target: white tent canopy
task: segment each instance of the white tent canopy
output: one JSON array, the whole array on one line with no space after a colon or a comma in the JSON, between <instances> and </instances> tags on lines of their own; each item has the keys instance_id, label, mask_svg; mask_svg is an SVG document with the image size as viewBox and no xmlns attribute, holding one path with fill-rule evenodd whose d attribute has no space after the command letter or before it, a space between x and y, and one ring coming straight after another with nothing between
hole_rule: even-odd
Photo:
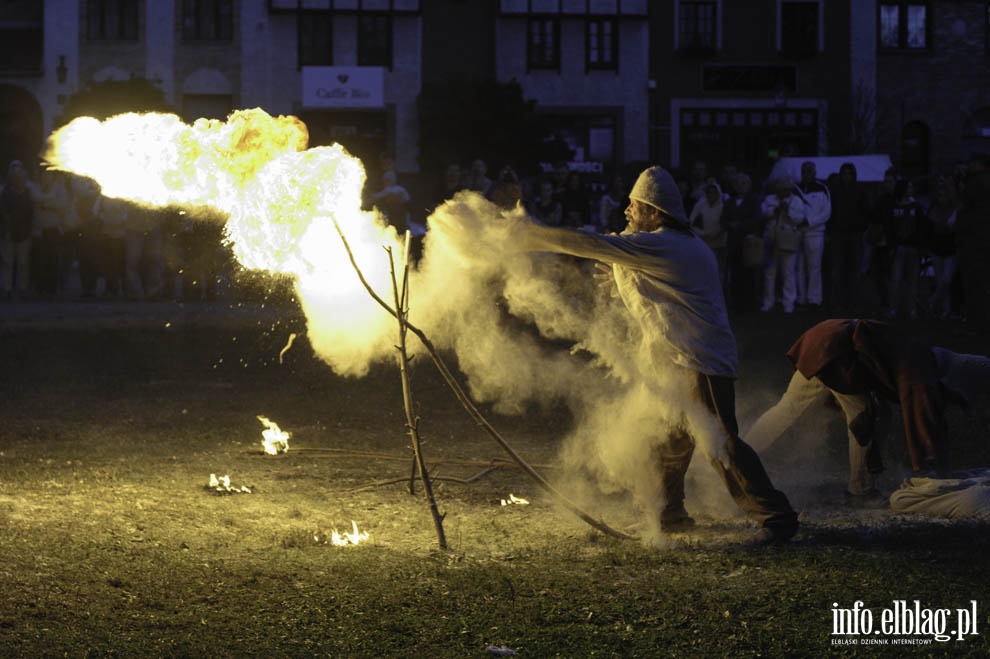
<instances>
[{"instance_id":1,"label":"white tent canopy","mask_svg":"<svg viewBox=\"0 0 990 659\"><path fill-rule=\"evenodd\" d=\"M866 155L830 156L798 157L782 157L773 166L770 176L771 181L785 175L793 177L795 181L800 180L800 171L802 163L810 161L815 163L817 178L826 179L833 174L837 174L842 164L851 162L857 169L857 180L861 182L878 182L883 180L885 171L892 166L890 156L881 154L870 154Z\"/></svg>"}]
</instances>

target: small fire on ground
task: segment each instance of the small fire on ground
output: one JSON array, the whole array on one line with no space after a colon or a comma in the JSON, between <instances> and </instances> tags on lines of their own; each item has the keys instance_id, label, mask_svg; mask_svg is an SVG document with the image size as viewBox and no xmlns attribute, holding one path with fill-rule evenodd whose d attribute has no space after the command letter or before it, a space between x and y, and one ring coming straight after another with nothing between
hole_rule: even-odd
<instances>
[{"instance_id":1,"label":"small fire on ground","mask_svg":"<svg viewBox=\"0 0 990 659\"><path fill-rule=\"evenodd\" d=\"M508 497L501 499L501 506L516 505L529 505L529 501L523 498L516 497L514 494L510 493Z\"/></svg>"},{"instance_id":2,"label":"small fire on ground","mask_svg":"<svg viewBox=\"0 0 990 659\"><path fill-rule=\"evenodd\" d=\"M288 452L288 440L291 435L288 432L282 431L276 423L261 415L257 415L258 420L266 427L262 432L263 438L262 442L264 452L269 455L276 455Z\"/></svg>"},{"instance_id":3,"label":"small fire on ground","mask_svg":"<svg viewBox=\"0 0 990 659\"><path fill-rule=\"evenodd\" d=\"M248 494L252 494L252 488L247 486L236 486L232 485L229 475L219 477L214 473L210 473L209 483L206 487L207 490L219 494L238 494L243 493Z\"/></svg>"},{"instance_id":4,"label":"small fire on ground","mask_svg":"<svg viewBox=\"0 0 990 659\"><path fill-rule=\"evenodd\" d=\"M369 533L365 531L359 531L356 522L352 520L352 531L340 533L335 527L330 534L319 532L314 535L314 541L318 544L330 544L334 546L341 546L356 545L369 538Z\"/></svg>"}]
</instances>

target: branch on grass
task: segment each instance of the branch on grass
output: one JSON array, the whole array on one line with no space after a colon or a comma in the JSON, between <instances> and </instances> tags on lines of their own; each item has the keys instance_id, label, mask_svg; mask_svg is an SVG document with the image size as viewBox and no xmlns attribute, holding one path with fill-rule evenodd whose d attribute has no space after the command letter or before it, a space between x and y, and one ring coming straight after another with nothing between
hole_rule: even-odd
<instances>
[{"instance_id":1,"label":"branch on grass","mask_svg":"<svg viewBox=\"0 0 990 659\"><path fill-rule=\"evenodd\" d=\"M467 478L447 477L443 477L435 475L430 476L430 480L434 482L440 481L468 485L478 480L499 469L499 467L494 466L483 470ZM384 486L405 482L409 479L405 477L380 481L350 489L349 492L358 492L373 489Z\"/></svg>"}]
</instances>

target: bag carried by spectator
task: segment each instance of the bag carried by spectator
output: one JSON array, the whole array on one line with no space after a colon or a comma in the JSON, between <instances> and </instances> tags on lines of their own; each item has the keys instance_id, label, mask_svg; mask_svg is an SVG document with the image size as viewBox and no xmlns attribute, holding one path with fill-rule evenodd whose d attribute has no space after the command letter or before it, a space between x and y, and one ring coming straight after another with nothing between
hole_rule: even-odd
<instances>
[{"instance_id":1,"label":"bag carried by spectator","mask_svg":"<svg viewBox=\"0 0 990 659\"><path fill-rule=\"evenodd\" d=\"M871 223L867 228L865 235L865 239L868 244L879 247L882 247L886 245L886 232L883 224L879 223Z\"/></svg>"},{"instance_id":2,"label":"bag carried by spectator","mask_svg":"<svg viewBox=\"0 0 990 659\"><path fill-rule=\"evenodd\" d=\"M774 230L774 239L775 247L778 251L788 253L796 252L799 248L801 236L799 231L796 227L782 222L778 222Z\"/></svg>"},{"instance_id":3,"label":"bag carried by spectator","mask_svg":"<svg viewBox=\"0 0 990 659\"><path fill-rule=\"evenodd\" d=\"M743 263L745 267L757 267L764 265L765 255L765 242L762 236L749 235L743 238L742 245Z\"/></svg>"}]
</instances>

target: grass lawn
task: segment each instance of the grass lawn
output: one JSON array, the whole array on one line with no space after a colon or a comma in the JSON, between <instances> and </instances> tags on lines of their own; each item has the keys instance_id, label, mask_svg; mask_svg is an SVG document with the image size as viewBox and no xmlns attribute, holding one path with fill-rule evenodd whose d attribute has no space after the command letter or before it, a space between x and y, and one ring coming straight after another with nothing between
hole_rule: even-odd
<instances>
[{"instance_id":1,"label":"grass lawn","mask_svg":"<svg viewBox=\"0 0 990 659\"><path fill-rule=\"evenodd\" d=\"M752 529L725 496L699 510L699 531L656 546L606 537L561 508L518 469L503 466L480 476L484 464L504 454L466 415L429 364L412 370L427 458L440 478L434 485L450 549L441 551L421 487L409 495L410 457L397 369L384 364L362 379L340 378L315 359L303 337L278 361L288 333L305 331L296 310L273 308L199 314L167 305L135 320L132 313L58 314L3 323L0 331L0 646L4 657L491 657L511 651L525 657L649 657L990 656L990 536L986 525L918 519L843 508L844 444L819 449L818 461L791 470L802 455L767 455L767 469L801 511L803 529L792 544L754 549L739 543ZM736 395L743 426L783 391L789 371L782 353L813 318L751 315L734 320L743 363ZM936 628L912 637L883 633L833 637L833 608L869 610L875 627L899 599L926 610L949 609L943 630L951 634L976 601L975 634L942 642L933 640ZM563 411L543 409L523 417L488 417L521 454L558 482L567 483L554 461L569 418ZM987 411L951 417L957 467L990 466ZM918 330L947 348L989 354L988 340L948 325L919 324ZM292 432L288 454L265 456L258 414ZM370 537L358 546L337 547L326 541L333 529L350 530L352 521ZM602 515L620 528L632 522L616 494ZM907 460L903 446L888 448L889 488ZM207 487L212 473L252 492L222 494ZM703 464L689 482L688 505L709 480ZM510 493L528 499L529 505L500 505ZM909 638L925 645L864 645Z\"/></svg>"}]
</instances>

